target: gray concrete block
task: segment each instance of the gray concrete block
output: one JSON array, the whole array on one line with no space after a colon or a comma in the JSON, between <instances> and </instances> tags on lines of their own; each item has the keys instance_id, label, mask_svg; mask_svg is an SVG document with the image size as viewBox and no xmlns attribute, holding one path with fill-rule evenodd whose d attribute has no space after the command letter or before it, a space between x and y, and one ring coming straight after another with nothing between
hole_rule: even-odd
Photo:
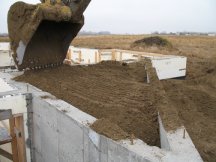
<instances>
[{"instance_id":1,"label":"gray concrete block","mask_svg":"<svg viewBox=\"0 0 216 162\"><path fill-rule=\"evenodd\" d=\"M84 127L83 128L83 150L84 148L83 157L83 162L89 162L89 136L88 135L89 131L87 130L90 130Z\"/></svg>"},{"instance_id":2,"label":"gray concrete block","mask_svg":"<svg viewBox=\"0 0 216 162\"><path fill-rule=\"evenodd\" d=\"M58 146L59 152L59 161L62 162L82 162L83 160L83 151L84 153L83 145L84 147L83 138L83 128L78 126L72 119L66 116L65 115L64 113L59 111L58 114L58 134L59 142Z\"/></svg>"},{"instance_id":3,"label":"gray concrete block","mask_svg":"<svg viewBox=\"0 0 216 162\"><path fill-rule=\"evenodd\" d=\"M35 162L43 162L43 161L42 157L41 152L39 152L35 150Z\"/></svg>"},{"instance_id":4,"label":"gray concrete block","mask_svg":"<svg viewBox=\"0 0 216 162\"><path fill-rule=\"evenodd\" d=\"M38 152L42 153L40 152L42 152L41 141L41 128L40 130L41 126L40 128L41 123L40 116L36 114L34 114L33 117L33 129L34 127L33 132L33 149L34 147L37 151Z\"/></svg>"},{"instance_id":5,"label":"gray concrete block","mask_svg":"<svg viewBox=\"0 0 216 162\"><path fill-rule=\"evenodd\" d=\"M41 141L41 144L42 158L44 162L59 162L58 157L58 141L57 122L57 110L55 109L51 109L53 108L48 106L50 105L44 104L43 108L41 109L40 110L41 114L40 123Z\"/></svg>"},{"instance_id":6,"label":"gray concrete block","mask_svg":"<svg viewBox=\"0 0 216 162\"><path fill-rule=\"evenodd\" d=\"M144 158L140 156L139 156L136 154L132 152L130 152L129 159L130 162L151 162L151 161Z\"/></svg>"},{"instance_id":7,"label":"gray concrete block","mask_svg":"<svg viewBox=\"0 0 216 162\"><path fill-rule=\"evenodd\" d=\"M130 159L129 152L126 148L125 148L115 142L111 140L108 140L108 162L129 162L129 157Z\"/></svg>"},{"instance_id":8,"label":"gray concrete block","mask_svg":"<svg viewBox=\"0 0 216 162\"><path fill-rule=\"evenodd\" d=\"M101 162L100 159L100 135L93 131L94 130L89 130L88 138L89 140L88 146L90 147L88 147L89 153L89 162Z\"/></svg>"},{"instance_id":9,"label":"gray concrete block","mask_svg":"<svg viewBox=\"0 0 216 162\"><path fill-rule=\"evenodd\" d=\"M37 102L40 101L35 97L33 97L32 104L32 109L34 116L35 114L40 115L41 114L40 109L44 108L43 107L43 104L41 102Z\"/></svg>"},{"instance_id":10,"label":"gray concrete block","mask_svg":"<svg viewBox=\"0 0 216 162\"><path fill-rule=\"evenodd\" d=\"M44 162L59 162L58 157L58 133L51 127L46 123L42 123L43 125L43 127L41 127L41 145L42 157Z\"/></svg>"},{"instance_id":11,"label":"gray concrete block","mask_svg":"<svg viewBox=\"0 0 216 162\"><path fill-rule=\"evenodd\" d=\"M108 142L107 138L108 137L100 136L100 160L103 162L108 162Z\"/></svg>"},{"instance_id":12,"label":"gray concrete block","mask_svg":"<svg viewBox=\"0 0 216 162\"><path fill-rule=\"evenodd\" d=\"M167 151L171 150L170 145L168 141L167 134L167 132L166 132L161 119L160 115L158 115L159 127L160 134L160 138L161 148L164 149L169 150Z\"/></svg>"}]
</instances>

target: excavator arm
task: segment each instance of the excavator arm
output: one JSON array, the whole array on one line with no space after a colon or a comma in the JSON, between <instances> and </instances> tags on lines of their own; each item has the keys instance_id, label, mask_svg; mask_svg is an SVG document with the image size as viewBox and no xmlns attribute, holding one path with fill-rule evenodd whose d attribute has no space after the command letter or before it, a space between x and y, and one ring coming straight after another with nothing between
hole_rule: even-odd
<instances>
[{"instance_id":1,"label":"excavator arm","mask_svg":"<svg viewBox=\"0 0 216 162\"><path fill-rule=\"evenodd\" d=\"M12 5L8 13L8 29L11 46L11 48L13 51L13 58L15 62L16 66L19 70L28 69L37 69L61 65L66 57L68 49L72 41L76 36L84 24L84 18L83 13L87 7L91 0L41 0L42 3L35 5L27 4L23 2L17 2Z\"/></svg>"}]
</instances>

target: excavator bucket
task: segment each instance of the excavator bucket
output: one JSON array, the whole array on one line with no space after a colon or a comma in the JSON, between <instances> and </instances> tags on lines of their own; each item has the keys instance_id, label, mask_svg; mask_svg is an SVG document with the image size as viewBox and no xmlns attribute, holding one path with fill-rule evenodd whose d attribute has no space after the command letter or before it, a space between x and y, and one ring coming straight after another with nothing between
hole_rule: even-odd
<instances>
[{"instance_id":1,"label":"excavator bucket","mask_svg":"<svg viewBox=\"0 0 216 162\"><path fill-rule=\"evenodd\" d=\"M11 46L11 48L13 51L13 56L16 66L19 70L28 69L37 69L49 67L57 66L62 64L67 54L68 49L72 41L76 36L84 24L84 20L83 13L91 0L66 0L57 2L53 1L48 3L42 3L35 5L27 4L23 2L17 2L12 5L8 13L8 29Z\"/></svg>"}]
</instances>

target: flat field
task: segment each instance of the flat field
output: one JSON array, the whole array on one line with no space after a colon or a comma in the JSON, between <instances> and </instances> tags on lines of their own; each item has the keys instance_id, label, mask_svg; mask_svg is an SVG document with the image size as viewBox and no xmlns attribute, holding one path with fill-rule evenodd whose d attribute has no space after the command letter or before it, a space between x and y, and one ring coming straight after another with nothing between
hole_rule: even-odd
<instances>
[{"instance_id":1,"label":"flat field","mask_svg":"<svg viewBox=\"0 0 216 162\"><path fill-rule=\"evenodd\" d=\"M0 37L0 42L9 42L9 38L7 37Z\"/></svg>"}]
</instances>

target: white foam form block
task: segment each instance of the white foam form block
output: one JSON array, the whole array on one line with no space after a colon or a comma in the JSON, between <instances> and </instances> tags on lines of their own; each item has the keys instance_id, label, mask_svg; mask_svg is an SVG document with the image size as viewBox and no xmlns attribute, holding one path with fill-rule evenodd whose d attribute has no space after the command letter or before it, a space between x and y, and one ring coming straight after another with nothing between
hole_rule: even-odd
<instances>
[{"instance_id":1,"label":"white foam form block","mask_svg":"<svg viewBox=\"0 0 216 162\"><path fill-rule=\"evenodd\" d=\"M7 92L15 90L13 87L12 87L6 82L1 78L0 79L0 92Z\"/></svg>"}]
</instances>

